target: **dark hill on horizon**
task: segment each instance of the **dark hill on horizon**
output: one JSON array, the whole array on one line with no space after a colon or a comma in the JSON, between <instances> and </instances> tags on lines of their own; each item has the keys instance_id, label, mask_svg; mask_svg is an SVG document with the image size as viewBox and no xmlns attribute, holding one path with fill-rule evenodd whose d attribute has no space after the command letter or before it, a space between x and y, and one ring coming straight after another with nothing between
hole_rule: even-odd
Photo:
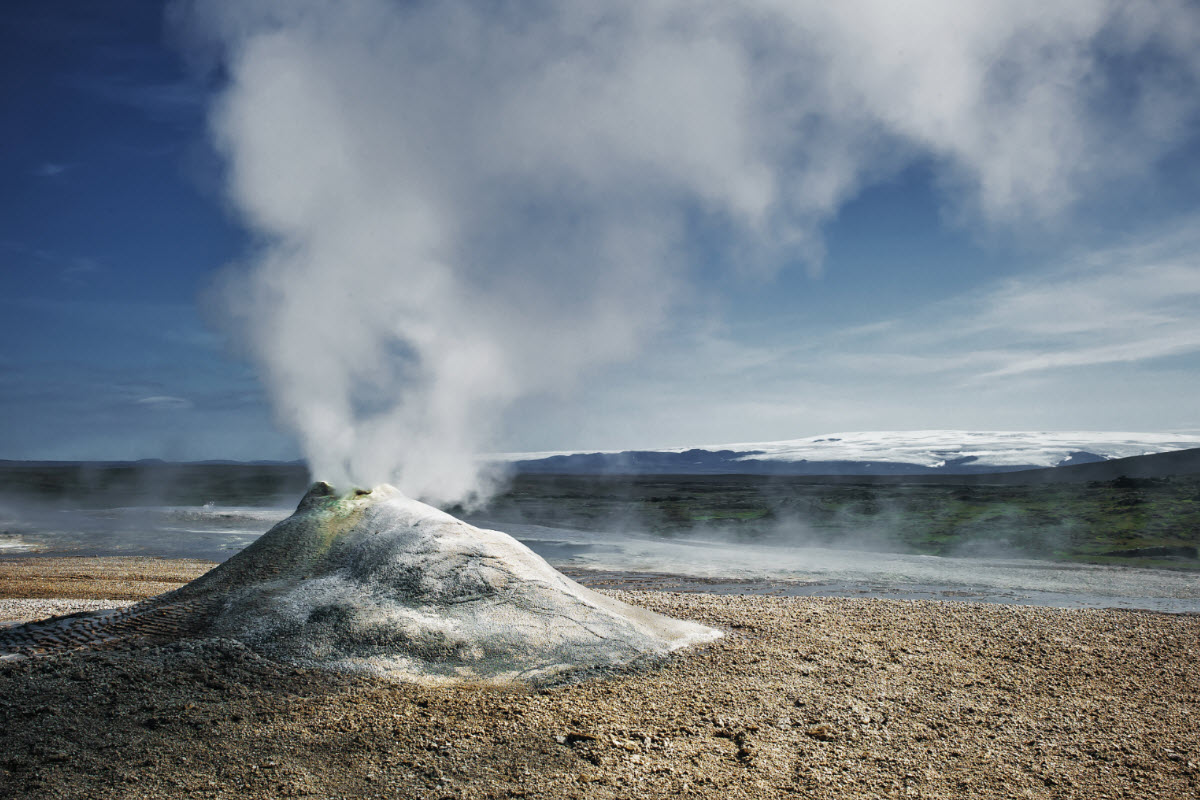
<instances>
[{"instance_id":1,"label":"dark hill on horizon","mask_svg":"<svg viewBox=\"0 0 1200 800\"><path fill-rule=\"evenodd\" d=\"M1056 483L1115 480L1121 478L1138 480L1161 479L1177 476L1200 474L1200 447L1185 450L1122 458L1097 462L1048 468L989 476L992 480L985 482L1018 484L1029 483ZM969 476L981 482L984 476Z\"/></svg>"},{"instance_id":2,"label":"dark hill on horizon","mask_svg":"<svg viewBox=\"0 0 1200 800\"><path fill-rule=\"evenodd\" d=\"M210 501L239 505L288 505L304 494L312 480L305 464L298 462L166 462L149 460L134 462L29 462L0 460L0 497L103 507L130 505L201 505ZM659 477L678 482L736 481L748 484L767 483L825 484L1020 485L1162 479L1177 475L1200 475L1200 448L1048 468L951 474L927 470L914 474L820 474L732 472L674 473L665 470L642 474L539 470L528 472L515 468L513 478L552 484L557 478L602 479L601 484ZM825 462L808 462L815 468Z\"/></svg>"},{"instance_id":3,"label":"dark hill on horizon","mask_svg":"<svg viewBox=\"0 0 1200 800\"><path fill-rule=\"evenodd\" d=\"M0 498L59 503L89 507L110 507L156 505L202 505L209 502L246 506L291 505L306 492L311 482L307 466L299 462L171 462L144 460L131 462L40 462L0 461Z\"/></svg>"}]
</instances>

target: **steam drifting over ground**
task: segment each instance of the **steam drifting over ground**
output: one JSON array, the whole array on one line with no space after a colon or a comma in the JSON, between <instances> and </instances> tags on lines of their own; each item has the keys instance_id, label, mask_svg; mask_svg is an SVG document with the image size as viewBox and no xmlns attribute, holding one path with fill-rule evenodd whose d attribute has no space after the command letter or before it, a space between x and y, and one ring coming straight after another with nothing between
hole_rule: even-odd
<instances>
[{"instance_id":1,"label":"steam drifting over ground","mask_svg":"<svg viewBox=\"0 0 1200 800\"><path fill-rule=\"evenodd\" d=\"M730 268L761 276L790 261L821 269L820 227L863 185L918 159L931 161L963 213L1000 226L1053 219L1099 182L1139 172L1170 150L1195 112L1200 61L1196 17L1182 4L1067 3L1053 10L1033 2L928 2L901 9L888 2L701 4L672 0L558 4L231 1L174 7L201 60L221 64L229 81L211 115L211 133L228 160L230 201L260 242L252 257L226 274L215 301L263 377L282 425L295 432L316 475L341 485L394 482L409 493L444 502L480 489L475 452L489 449L502 410L520 399L569 392L590 369L632 356L677 304L690 302L691 233L698 225L721 231L718 259ZM1115 81L1114 64L1141 57L1151 44L1164 64L1132 84Z\"/></svg>"}]
</instances>

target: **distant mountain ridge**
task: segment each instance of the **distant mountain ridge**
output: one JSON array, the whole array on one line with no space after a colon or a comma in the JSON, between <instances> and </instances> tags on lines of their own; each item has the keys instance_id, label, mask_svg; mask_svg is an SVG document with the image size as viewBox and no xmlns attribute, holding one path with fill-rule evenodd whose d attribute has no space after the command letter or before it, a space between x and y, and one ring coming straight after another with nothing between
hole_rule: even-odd
<instances>
[{"instance_id":1,"label":"distant mountain ridge","mask_svg":"<svg viewBox=\"0 0 1200 800\"><path fill-rule=\"evenodd\" d=\"M1021 482L1030 481L1056 483L1069 482L1131 480L1153 480L1178 476L1200 475L1200 447L1183 450L1114 459L1096 463L1082 464L1005 474L992 479L996 482Z\"/></svg>"},{"instance_id":2,"label":"distant mountain ridge","mask_svg":"<svg viewBox=\"0 0 1200 800\"><path fill-rule=\"evenodd\" d=\"M896 476L993 474L1101 463L1115 459L1200 448L1200 435L1184 434L1078 432L988 432L940 431L894 431L833 434L803 439L682 449L630 450L616 452L511 454L500 458L521 474L672 475L748 474L753 475L861 475Z\"/></svg>"}]
</instances>

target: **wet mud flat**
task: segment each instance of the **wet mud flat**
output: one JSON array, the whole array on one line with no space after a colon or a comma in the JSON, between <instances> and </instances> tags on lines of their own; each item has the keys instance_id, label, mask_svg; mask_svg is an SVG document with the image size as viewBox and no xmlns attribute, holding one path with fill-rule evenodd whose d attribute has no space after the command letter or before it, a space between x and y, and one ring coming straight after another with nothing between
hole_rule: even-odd
<instances>
[{"instance_id":1,"label":"wet mud flat","mask_svg":"<svg viewBox=\"0 0 1200 800\"><path fill-rule=\"evenodd\" d=\"M1069 610L960 602L612 591L621 600L721 628L726 637L643 668L553 686L430 688L302 669L266 659L241 644L211 639L108 652L79 652L0 665L0 797L455 797L997 797L1191 797L1200 791L1200 617L1110 610Z\"/></svg>"}]
</instances>

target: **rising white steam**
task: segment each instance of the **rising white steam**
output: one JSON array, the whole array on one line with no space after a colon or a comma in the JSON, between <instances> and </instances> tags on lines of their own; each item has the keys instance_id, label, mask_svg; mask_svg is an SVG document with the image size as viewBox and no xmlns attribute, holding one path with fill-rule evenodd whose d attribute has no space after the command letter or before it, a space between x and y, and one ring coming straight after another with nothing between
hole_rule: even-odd
<instances>
[{"instance_id":1,"label":"rising white steam","mask_svg":"<svg viewBox=\"0 0 1200 800\"><path fill-rule=\"evenodd\" d=\"M593 366L631 356L687 285L688 235L698 224L722 231L722 259L760 274L786 262L821 263L819 229L860 186L919 158L935 163L957 207L988 223L1007 225L1054 218L1094 185L1145 168L1170 150L1194 116L1200 45L1196 15L1185 4L1026 1L848 2L641 0L542 3L228 0L175 8L191 35L217 48L229 83L210 115L213 137L229 162L229 197L262 245L223 288L224 300L285 424L296 433L316 475L340 484L394 481L410 493L446 501L474 488L476 448L487 447L500 411L522 397L566 390ZM1129 69L1151 54L1154 68Z\"/></svg>"}]
</instances>

